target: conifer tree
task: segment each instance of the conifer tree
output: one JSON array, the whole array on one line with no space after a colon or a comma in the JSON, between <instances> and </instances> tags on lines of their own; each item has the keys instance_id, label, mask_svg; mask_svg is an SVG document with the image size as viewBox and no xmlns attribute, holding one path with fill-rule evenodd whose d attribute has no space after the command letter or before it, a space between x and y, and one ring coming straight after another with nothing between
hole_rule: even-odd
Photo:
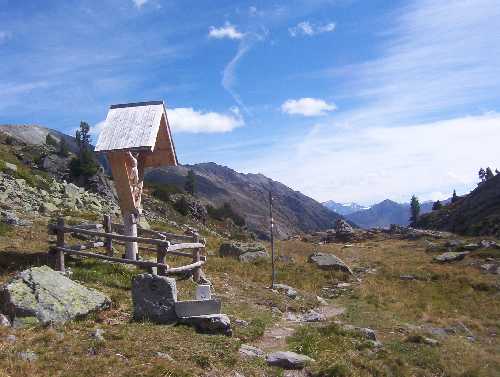
<instances>
[{"instance_id":1,"label":"conifer tree","mask_svg":"<svg viewBox=\"0 0 500 377\"><path fill-rule=\"evenodd\" d=\"M458 197L456 193L456 189L455 191L454 189L453 194L451 199L451 203L455 203L458 199Z\"/></svg>"},{"instance_id":2,"label":"conifer tree","mask_svg":"<svg viewBox=\"0 0 500 377\"><path fill-rule=\"evenodd\" d=\"M486 173L485 170L481 167L478 173L479 178L481 181L482 183L485 179L485 177Z\"/></svg>"},{"instance_id":3,"label":"conifer tree","mask_svg":"<svg viewBox=\"0 0 500 377\"><path fill-rule=\"evenodd\" d=\"M194 196L195 195L196 187L196 177L193 170L190 169L187 174L185 183L184 188L186 192Z\"/></svg>"},{"instance_id":4,"label":"conifer tree","mask_svg":"<svg viewBox=\"0 0 500 377\"><path fill-rule=\"evenodd\" d=\"M418 199L414 194L411 199L410 206L411 211L410 224L413 226L415 226L419 217L420 213L420 204Z\"/></svg>"},{"instance_id":5,"label":"conifer tree","mask_svg":"<svg viewBox=\"0 0 500 377\"><path fill-rule=\"evenodd\" d=\"M440 210L438 209L442 208L442 204L438 199L437 201L433 203L432 209L433 211L436 210Z\"/></svg>"},{"instance_id":6,"label":"conifer tree","mask_svg":"<svg viewBox=\"0 0 500 377\"><path fill-rule=\"evenodd\" d=\"M494 175L490 167L487 167L485 171L484 180L488 180L492 178L493 176L494 178Z\"/></svg>"}]
</instances>

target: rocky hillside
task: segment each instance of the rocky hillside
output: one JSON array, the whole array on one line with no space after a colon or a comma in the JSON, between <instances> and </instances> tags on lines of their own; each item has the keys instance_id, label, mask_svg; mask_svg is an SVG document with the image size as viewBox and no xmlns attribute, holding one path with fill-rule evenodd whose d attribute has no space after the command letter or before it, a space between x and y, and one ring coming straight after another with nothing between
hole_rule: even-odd
<instances>
[{"instance_id":1,"label":"rocky hillside","mask_svg":"<svg viewBox=\"0 0 500 377\"><path fill-rule=\"evenodd\" d=\"M36 125L0 125L0 133L10 136L21 142L32 145L43 145L46 143L46 139L49 134L58 142L64 139L70 151L74 152L78 152L78 147L73 137L52 129Z\"/></svg>"},{"instance_id":2,"label":"rocky hillside","mask_svg":"<svg viewBox=\"0 0 500 377\"><path fill-rule=\"evenodd\" d=\"M197 189L197 196L215 206L220 206L227 201L239 214L243 215L250 230L262 237L267 237L269 228L268 219L268 193L271 188L273 192L276 228L276 232L281 238L303 232L309 232L333 228L336 221L341 216L329 210L319 203L297 191L293 190L279 182L270 179L261 174L245 174L239 173L229 168L212 163L202 163L200 164L163 168L150 171L146 176L147 180L159 183L167 183L183 187L188 170L192 169L196 175Z\"/></svg>"},{"instance_id":3,"label":"rocky hillside","mask_svg":"<svg viewBox=\"0 0 500 377\"><path fill-rule=\"evenodd\" d=\"M417 226L422 228L444 230L467 235L491 235L500 236L500 175L496 175L480 185L469 194L460 198L457 202L445 206L441 209L421 216Z\"/></svg>"}]
</instances>

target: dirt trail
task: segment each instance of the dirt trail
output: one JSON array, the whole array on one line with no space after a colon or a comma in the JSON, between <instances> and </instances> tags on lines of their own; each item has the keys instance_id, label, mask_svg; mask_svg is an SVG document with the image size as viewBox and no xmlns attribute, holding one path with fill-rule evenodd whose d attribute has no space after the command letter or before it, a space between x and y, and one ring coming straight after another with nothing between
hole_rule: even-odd
<instances>
[{"instance_id":1,"label":"dirt trail","mask_svg":"<svg viewBox=\"0 0 500 377\"><path fill-rule=\"evenodd\" d=\"M292 335L298 327L302 326L305 324L317 324L319 325L324 324L324 321L318 322L306 322L299 320L295 321L287 319L286 313L284 313L282 319L273 326L267 329L264 334L254 346L255 346L267 352L282 350L286 350L287 348L286 338ZM333 304L329 304L314 309L314 311L322 315L327 320L333 317L339 316L345 312L345 308L337 306Z\"/></svg>"}]
</instances>

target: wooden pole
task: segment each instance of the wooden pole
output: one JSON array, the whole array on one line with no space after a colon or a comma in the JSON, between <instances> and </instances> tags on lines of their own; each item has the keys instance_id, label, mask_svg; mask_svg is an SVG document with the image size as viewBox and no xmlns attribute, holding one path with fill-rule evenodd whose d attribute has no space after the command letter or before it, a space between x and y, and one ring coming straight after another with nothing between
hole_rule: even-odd
<instances>
[{"instance_id":1,"label":"wooden pole","mask_svg":"<svg viewBox=\"0 0 500 377\"><path fill-rule=\"evenodd\" d=\"M55 266L57 270L64 273L65 272L65 268L64 251L60 250L59 248L64 248L65 246L64 222L64 218L60 217L62 218L58 218L57 223L57 243L58 249L56 251L55 258L56 256Z\"/></svg>"},{"instance_id":2,"label":"wooden pole","mask_svg":"<svg viewBox=\"0 0 500 377\"><path fill-rule=\"evenodd\" d=\"M192 254L193 252L193 263L198 263L201 259L201 248L194 248ZM197 268L193 271L193 278L194 282L199 282L201 277L201 267ZM197 233L194 238L194 243L199 243L199 236Z\"/></svg>"},{"instance_id":3,"label":"wooden pole","mask_svg":"<svg viewBox=\"0 0 500 377\"><path fill-rule=\"evenodd\" d=\"M128 236L137 237L137 218L135 214L131 213L124 217L124 235ZM125 249L125 258L132 260L137 260L138 246L137 242L126 242Z\"/></svg>"},{"instance_id":4,"label":"wooden pole","mask_svg":"<svg viewBox=\"0 0 500 377\"><path fill-rule=\"evenodd\" d=\"M161 245L157 245L157 263L165 265L166 263L166 250L165 246ZM162 276L166 276L166 271L165 267L158 267L157 271L158 275Z\"/></svg>"},{"instance_id":5,"label":"wooden pole","mask_svg":"<svg viewBox=\"0 0 500 377\"><path fill-rule=\"evenodd\" d=\"M275 266L274 245L274 230L273 209L273 201L272 192L270 189L269 194L269 206L270 214L269 212L270 220L270 229L271 251L271 263L272 267L271 288L274 288L275 282Z\"/></svg>"},{"instance_id":6,"label":"wooden pole","mask_svg":"<svg viewBox=\"0 0 500 377\"><path fill-rule=\"evenodd\" d=\"M103 219L103 223L104 231L107 233L112 233L112 227L111 216L109 215L104 215ZM111 237L107 237L105 241L105 247L107 251L107 255L109 256L113 256L112 239Z\"/></svg>"}]
</instances>

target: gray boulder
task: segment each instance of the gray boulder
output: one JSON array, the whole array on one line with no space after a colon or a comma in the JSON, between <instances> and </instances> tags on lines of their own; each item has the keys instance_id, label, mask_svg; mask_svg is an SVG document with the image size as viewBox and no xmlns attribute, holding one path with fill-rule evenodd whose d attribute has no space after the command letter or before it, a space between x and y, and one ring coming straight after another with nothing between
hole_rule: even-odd
<instances>
[{"instance_id":1,"label":"gray boulder","mask_svg":"<svg viewBox=\"0 0 500 377\"><path fill-rule=\"evenodd\" d=\"M224 314L210 314L212 315L193 316L180 319L180 323L187 324L185 325L193 326L198 332L206 334L221 335L232 336L232 331L229 317Z\"/></svg>"},{"instance_id":2,"label":"gray boulder","mask_svg":"<svg viewBox=\"0 0 500 377\"><path fill-rule=\"evenodd\" d=\"M0 327L10 327L11 325L10 321L6 315L0 313Z\"/></svg>"},{"instance_id":3,"label":"gray boulder","mask_svg":"<svg viewBox=\"0 0 500 377\"><path fill-rule=\"evenodd\" d=\"M470 244L463 245L461 249L464 250L469 251L473 251L479 249L481 246L478 244L474 243L470 243Z\"/></svg>"},{"instance_id":4,"label":"gray boulder","mask_svg":"<svg viewBox=\"0 0 500 377\"><path fill-rule=\"evenodd\" d=\"M264 250L260 250L260 251L251 252L247 252L238 256L238 258L240 262L250 263L261 259L265 259L269 258L269 254Z\"/></svg>"},{"instance_id":5,"label":"gray boulder","mask_svg":"<svg viewBox=\"0 0 500 377\"><path fill-rule=\"evenodd\" d=\"M326 270L336 270L344 272L353 275L353 273L349 266L348 266L339 258L332 254L323 253L319 252L316 252L309 256L309 262L314 264L321 269Z\"/></svg>"},{"instance_id":6,"label":"gray boulder","mask_svg":"<svg viewBox=\"0 0 500 377\"><path fill-rule=\"evenodd\" d=\"M353 229L351 225L346 221L342 219L338 219L336 223L335 230L335 238L342 241L349 241L355 238L354 230Z\"/></svg>"},{"instance_id":7,"label":"gray boulder","mask_svg":"<svg viewBox=\"0 0 500 377\"><path fill-rule=\"evenodd\" d=\"M83 317L91 312L106 309L112 304L109 298L96 290L85 287L46 266L31 268L20 273L8 283L0 288L0 309L17 323L39 323L43 324L56 323L62 323L75 318Z\"/></svg>"},{"instance_id":8,"label":"gray boulder","mask_svg":"<svg viewBox=\"0 0 500 377\"><path fill-rule=\"evenodd\" d=\"M500 245L494 241L486 240L482 240L480 243L480 247L485 248L500 248Z\"/></svg>"},{"instance_id":9,"label":"gray boulder","mask_svg":"<svg viewBox=\"0 0 500 377\"><path fill-rule=\"evenodd\" d=\"M250 253L261 252L263 251L267 253L265 247L261 243L256 243L232 242L225 242L220 245L219 251L219 255L222 257L229 257L238 258L242 255L246 253Z\"/></svg>"},{"instance_id":10,"label":"gray boulder","mask_svg":"<svg viewBox=\"0 0 500 377\"><path fill-rule=\"evenodd\" d=\"M175 307L177 299L177 291L175 279L162 276L147 274L141 274L134 277L132 281L132 286L133 316L135 320L148 320L155 323L164 324L171 324L177 322L178 318L176 314Z\"/></svg>"},{"instance_id":11,"label":"gray boulder","mask_svg":"<svg viewBox=\"0 0 500 377\"><path fill-rule=\"evenodd\" d=\"M313 359L305 355L299 354L293 352L287 351L280 351L269 354L266 358L268 365L280 367L284 369L302 369L309 363L314 361Z\"/></svg>"},{"instance_id":12,"label":"gray boulder","mask_svg":"<svg viewBox=\"0 0 500 377\"><path fill-rule=\"evenodd\" d=\"M443 263L458 261L464 259L464 257L469 253L467 252L447 252L445 253L444 253L434 257L434 260L438 262Z\"/></svg>"}]
</instances>

